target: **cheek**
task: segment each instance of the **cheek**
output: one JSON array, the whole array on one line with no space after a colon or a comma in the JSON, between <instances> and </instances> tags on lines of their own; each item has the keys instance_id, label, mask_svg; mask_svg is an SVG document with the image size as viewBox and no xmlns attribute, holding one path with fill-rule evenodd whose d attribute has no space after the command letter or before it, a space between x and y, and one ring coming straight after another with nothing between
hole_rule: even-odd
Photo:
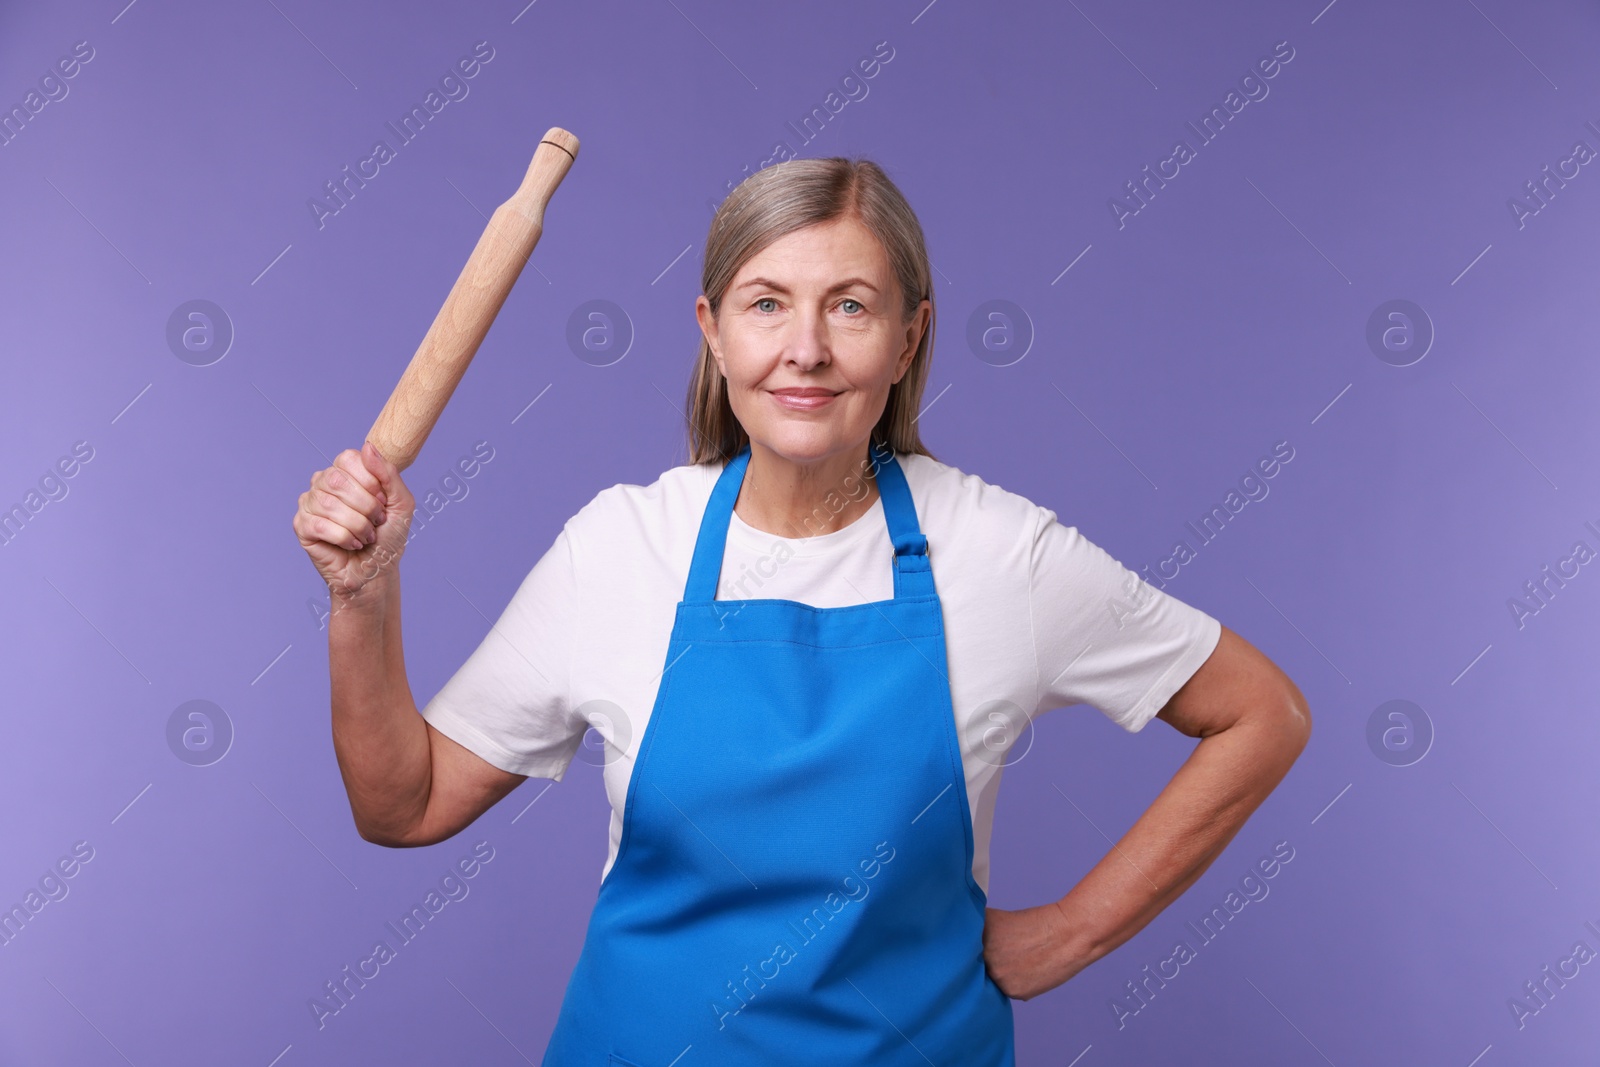
<instances>
[{"instance_id":1,"label":"cheek","mask_svg":"<svg viewBox=\"0 0 1600 1067\"><path fill-rule=\"evenodd\" d=\"M747 358L725 353L724 358L724 372L728 382L730 393L740 393L747 392L758 386L763 376L759 368L753 365L753 361Z\"/></svg>"},{"instance_id":2,"label":"cheek","mask_svg":"<svg viewBox=\"0 0 1600 1067\"><path fill-rule=\"evenodd\" d=\"M896 368L895 364L897 353L876 342L871 345L863 345L861 351L852 358L841 358L838 363L843 378L850 383L852 389L860 393L875 395L885 394L893 383Z\"/></svg>"},{"instance_id":3,"label":"cheek","mask_svg":"<svg viewBox=\"0 0 1600 1067\"><path fill-rule=\"evenodd\" d=\"M759 337L741 336L737 338L730 338L723 348L722 359L723 370L733 390L748 390L759 386L771 373L776 361L767 354L767 349Z\"/></svg>"}]
</instances>

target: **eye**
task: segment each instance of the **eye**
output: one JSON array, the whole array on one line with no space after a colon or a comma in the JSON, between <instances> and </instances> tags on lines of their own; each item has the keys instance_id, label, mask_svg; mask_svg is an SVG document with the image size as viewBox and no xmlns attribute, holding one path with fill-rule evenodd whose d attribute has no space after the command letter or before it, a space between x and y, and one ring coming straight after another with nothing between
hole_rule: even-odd
<instances>
[{"instance_id":1,"label":"eye","mask_svg":"<svg viewBox=\"0 0 1600 1067\"><path fill-rule=\"evenodd\" d=\"M863 311L865 310L864 306L858 301L852 298L845 298L841 303L841 307L848 305L853 305L857 308ZM851 314L850 317L856 317L855 315Z\"/></svg>"},{"instance_id":2,"label":"eye","mask_svg":"<svg viewBox=\"0 0 1600 1067\"><path fill-rule=\"evenodd\" d=\"M765 311L766 309L761 307L761 305L769 303L776 304L776 298L766 297L758 299L755 303L755 306L760 310Z\"/></svg>"}]
</instances>

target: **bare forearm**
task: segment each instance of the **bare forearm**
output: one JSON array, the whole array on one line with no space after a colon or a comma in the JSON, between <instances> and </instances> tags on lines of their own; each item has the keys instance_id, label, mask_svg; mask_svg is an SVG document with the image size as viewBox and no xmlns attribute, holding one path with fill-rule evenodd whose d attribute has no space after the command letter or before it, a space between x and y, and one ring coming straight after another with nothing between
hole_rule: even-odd
<instances>
[{"instance_id":1,"label":"bare forearm","mask_svg":"<svg viewBox=\"0 0 1600 1067\"><path fill-rule=\"evenodd\" d=\"M431 756L427 725L418 712L405 672L401 631L401 611L398 569L393 569L349 598L336 596L329 622L329 653L334 747L358 830L369 840L392 845L408 844L408 835L421 824L431 790Z\"/></svg>"},{"instance_id":2,"label":"bare forearm","mask_svg":"<svg viewBox=\"0 0 1600 1067\"><path fill-rule=\"evenodd\" d=\"M1202 739L1162 792L1111 851L1058 903L1074 943L1063 949L1077 959L1077 971L1130 939L1201 876L1286 773L1304 746L1305 734L1292 714L1252 717Z\"/></svg>"}]
</instances>

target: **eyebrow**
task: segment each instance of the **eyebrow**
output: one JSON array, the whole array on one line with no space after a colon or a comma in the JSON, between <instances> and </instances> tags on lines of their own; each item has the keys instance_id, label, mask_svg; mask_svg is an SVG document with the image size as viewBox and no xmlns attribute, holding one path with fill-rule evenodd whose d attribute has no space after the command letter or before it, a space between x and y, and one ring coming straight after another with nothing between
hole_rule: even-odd
<instances>
[{"instance_id":1,"label":"eyebrow","mask_svg":"<svg viewBox=\"0 0 1600 1067\"><path fill-rule=\"evenodd\" d=\"M758 277L747 280L736 287L741 289L754 286L768 288L786 295L793 295L789 289L769 279ZM878 288L864 279L857 277L853 277L844 280L830 287L826 292L831 293L855 286L861 286L879 294Z\"/></svg>"}]
</instances>

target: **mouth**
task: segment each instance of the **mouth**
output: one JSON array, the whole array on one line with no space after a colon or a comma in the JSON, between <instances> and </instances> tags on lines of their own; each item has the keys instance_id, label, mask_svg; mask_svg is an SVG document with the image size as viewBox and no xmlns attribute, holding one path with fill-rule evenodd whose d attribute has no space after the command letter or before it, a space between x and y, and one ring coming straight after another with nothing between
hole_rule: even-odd
<instances>
[{"instance_id":1,"label":"mouth","mask_svg":"<svg viewBox=\"0 0 1600 1067\"><path fill-rule=\"evenodd\" d=\"M840 394L836 391L815 387L789 388L768 391L777 403L788 410L803 411L812 411L824 407L830 403Z\"/></svg>"}]
</instances>

